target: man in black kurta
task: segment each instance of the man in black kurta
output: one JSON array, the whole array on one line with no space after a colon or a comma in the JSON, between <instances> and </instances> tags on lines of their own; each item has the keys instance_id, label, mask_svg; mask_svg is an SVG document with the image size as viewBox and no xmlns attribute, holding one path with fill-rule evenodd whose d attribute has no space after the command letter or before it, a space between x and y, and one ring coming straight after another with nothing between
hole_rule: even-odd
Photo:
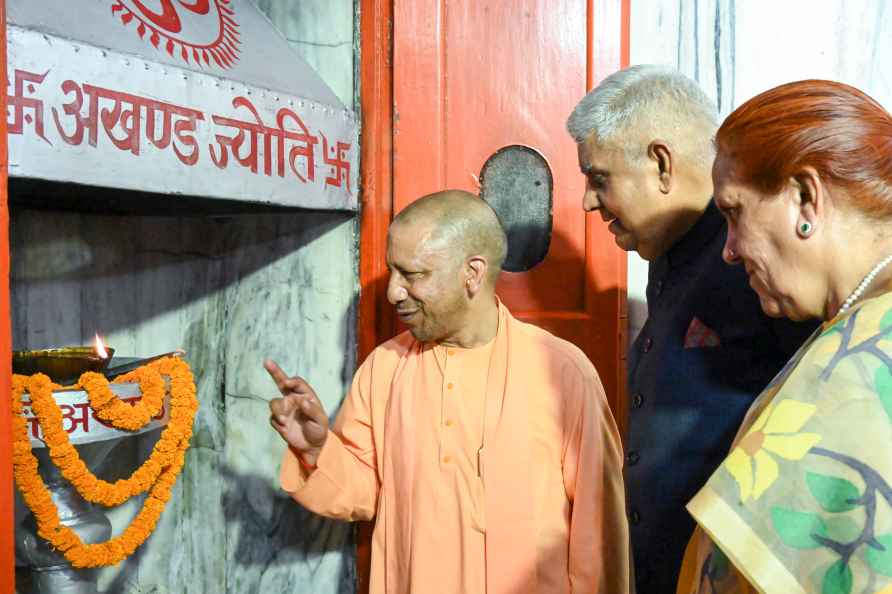
<instances>
[{"instance_id":1,"label":"man in black kurta","mask_svg":"<svg viewBox=\"0 0 892 594\"><path fill-rule=\"evenodd\" d=\"M630 402L625 471L630 527L633 543L638 594L673 592L685 545L695 525L683 509L723 460L748 407L816 326L768 318L763 314L756 293L750 289L744 267L727 265L720 256L726 233L725 221L712 201L692 229L665 254L650 263L647 292L648 319L628 353L628 391Z\"/></svg>"},{"instance_id":2,"label":"man in black kurta","mask_svg":"<svg viewBox=\"0 0 892 594\"><path fill-rule=\"evenodd\" d=\"M648 318L628 355L628 392L630 405L624 471L637 594L674 594L678 568L694 525L684 506L722 461L749 405L812 331L817 323L797 324L765 317L743 267L726 265L721 256L727 230L724 219L711 200L712 137L717 125L716 107L693 81L674 71L655 66L635 66L610 76L581 100L568 121L568 129L578 144L580 167L587 180L583 206L587 211L600 213L621 249L636 251L650 263L647 291Z\"/></svg>"}]
</instances>

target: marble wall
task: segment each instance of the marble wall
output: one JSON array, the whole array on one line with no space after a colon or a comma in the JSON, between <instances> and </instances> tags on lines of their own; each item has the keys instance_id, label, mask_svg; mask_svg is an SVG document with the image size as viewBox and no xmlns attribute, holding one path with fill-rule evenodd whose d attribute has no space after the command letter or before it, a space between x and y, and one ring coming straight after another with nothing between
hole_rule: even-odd
<instances>
[{"instance_id":1,"label":"marble wall","mask_svg":"<svg viewBox=\"0 0 892 594\"><path fill-rule=\"evenodd\" d=\"M330 87L345 105L354 106L354 96L358 88L354 58L358 45L358 37L354 34L357 11L353 0L250 0L263 11L304 59Z\"/></svg>"},{"instance_id":2,"label":"marble wall","mask_svg":"<svg viewBox=\"0 0 892 594\"><path fill-rule=\"evenodd\" d=\"M888 57L892 55L892 5L884 0L631 0L631 19L630 60L632 64L655 63L673 66L699 82L707 93L715 99L723 118L750 97L782 83L809 78L833 79L856 86L874 97L888 109L892 109L892 73L888 66ZM629 254L629 306L631 332L636 335L646 317L644 292L648 266L635 254Z\"/></svg>"},{"instance_id":3,"label":"marble wall","mask_svg":"<svg viewBox=\"0 0 892 594\"><path fill-rule=\"evenodd\" d=\"M277 475L284 444L269 426L267 402L277 391L261 366L263 357L273 357L289 372L302 374L313 384L331 414L335 413L356 366L357 220L355 213L292 212L225 216L115 216L16 208L11 213L12 296L14 349L88 343L97 330L122 356L147 356L182 347L195 374L201 403L185 468L155 534L131 559L100 572L100 590L111 594L256 593L279 592L326 594L354 592L352 526L322 519L303 510L278 488ZM303 1L259 0L255 1L349 107L354 105L354 1L350 0ZM109 461L128 472L146 457L156 435L148 434L116 449ZM141 498L110 513L116 534L132 517ZM116 478L108 468L104 478Z\"/></svg>"}]
</instances>

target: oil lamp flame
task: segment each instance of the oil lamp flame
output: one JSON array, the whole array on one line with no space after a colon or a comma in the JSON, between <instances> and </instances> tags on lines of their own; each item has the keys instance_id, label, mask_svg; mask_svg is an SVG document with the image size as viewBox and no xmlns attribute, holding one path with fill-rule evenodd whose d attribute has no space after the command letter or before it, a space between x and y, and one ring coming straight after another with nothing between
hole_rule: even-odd
<instances>
[{"instance_id":1,"label":"oil lamp flame","mask_svg":"<svg viewBox=\"0 0 892 594\"><path fill-rule=\"evenodd\" d=\"M108 358L108 354L104 346L103 342L96 332L95 339L95 348L94 346L96 352L100 357L104 359Z\"/></svg>"}]
</instances>

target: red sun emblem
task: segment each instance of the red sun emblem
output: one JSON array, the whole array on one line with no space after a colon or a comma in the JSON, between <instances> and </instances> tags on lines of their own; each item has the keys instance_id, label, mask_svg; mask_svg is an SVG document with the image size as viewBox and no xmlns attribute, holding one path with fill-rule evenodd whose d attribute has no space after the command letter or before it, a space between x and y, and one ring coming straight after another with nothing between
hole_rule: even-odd
<instances>
[{"instance_id":1,"label":"red sun emblem","mask_svg":"<svg viewBox=\"0 0 892 594\"><path fill-rule=\"evenodd\" d=\"M158 50L162 44L170 56L179 55L187 64L191 59L200 66L211 66L215 64L222 68L231 68L238 59L240 39L234 10L231 6L232 0L113 0L111 8L113 15L118 15L125 27L132 22L136 22L136 32L141 39L146 39Z\"/></svg>"}]
</instances>

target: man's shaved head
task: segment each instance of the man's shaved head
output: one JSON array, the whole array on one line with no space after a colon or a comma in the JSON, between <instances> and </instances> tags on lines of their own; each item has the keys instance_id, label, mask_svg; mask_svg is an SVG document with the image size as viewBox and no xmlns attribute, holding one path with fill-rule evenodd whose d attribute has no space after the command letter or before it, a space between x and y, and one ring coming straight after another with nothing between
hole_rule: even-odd
<instances>
[{"instance_id":1,"label":"man's shaved head","mask_svg":"<svg viewBox=\"0 0 892 594\"><path fill-rule=\"evenodd\" d=\"M494 287L507 253L507 236L495 212L484 200L473 194L460 190L446 190L424 196L410 204L393 219L392 227L407 225L425 225L431 227L424 242L453 249L455 257L464 260L473 256L483 256L488 264L487 277L490 285Z\"/></svg>"}]
</instances>

